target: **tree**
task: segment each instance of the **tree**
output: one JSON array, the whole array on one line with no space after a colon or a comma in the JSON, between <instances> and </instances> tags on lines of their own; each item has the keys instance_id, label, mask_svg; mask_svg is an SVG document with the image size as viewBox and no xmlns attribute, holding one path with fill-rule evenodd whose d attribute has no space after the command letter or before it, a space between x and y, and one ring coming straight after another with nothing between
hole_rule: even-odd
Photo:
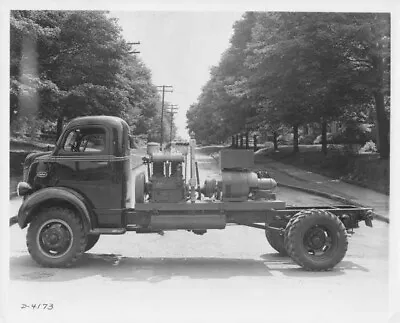
<instances>
[{"instance_id":1,"label":"tree","mask_svg":"<svg viewBox=\"0 0 400 323\"><path fill-rule=\"evenodd\" d=\"M159 111L161 111L161 107L158 103L160 99L157 92L157 88L152 83L150 70L146 67L142 61L135 56L129 55L122 60L121 72L117 76L118 87L125 91L126 91L129 104L123 111L123 116L130 126L133 133L136 134L144 134L149 132L152 124L158 122Z\"/></svg>"},{"instance_id":2,"label":"tree","mask_svg":"<svg viewBox=\"0 0 400 323\"><path fill-rule=\"evenodd\" d=\"M49 54L60 32L59 22L65 14L64 12L44 11L11 11L10 20L10 121L13 123L18 116L35 116L40 106L47 103L45 99L50 99L50 103L60 94L57 86L50 80L46 74L46 65L49 60ZM41 99L41 91L45 94ZM24 102L29 102L29 104L24 104Z\"/></svg>"},{"instance_id":3,"label":"tree","mask_svg":"<svg viewBox=\"0 0 400 323\"><path fill-rule=\"evenodd\" d=\"M52 77L60 89L64 91L72 91L61 103L57 113L58 132L60 132L64 118L70 119L72 116L85 114L87 111L78 111L83 107L69 104L74 101L75 94L84 92L89 89L98 93L97 99L102 97L103 88L110 88L112 92L121 93L116 89L117 83L116 75L121 71L121 60L128 55L129 47L121 37L120 28L114 19L108 19L105 12L88 11L70 12L61 23L61 31L58 40L58 53L54 56L52 66ZM111 109L117 115L127 107L122 101L113 99ZM89 109L93 113L97 107L100 113L104 111L104 107L99 100L95 99Z\"/></svg>"},{"instance_id":4,"label":"tree","mask_svg":"<svg viewBox=\"0 0 400 323\"><path fill-rule=\"evenodd\" d=\"M210 142L223 142L228 137L243 131L247 131L249 123L245 120L254 116L254 108L246 96L240 92L241 88L238 85L242 82L245 71L243 64L246 57L245 51L247 44L251 37L251 29L255 19L255 14L250 12L243 15L242 19L236 22L233 27L234 33L230 41L230 47L224 52L218 65L211 68L210 75L210 79L203 88L197 104L192 105L187 115L188 119L188 128L198 134L198 138ZM200 122L205 123L202 125L195 124Z\"/></svg>"},{"instance_id":5,"label":"tree","mask_svg":"<svg viewBox=\"0 0 400 323\"><path fill-rule=\"evenodd\" d=\"M121 36L121 30L115 19L108 18L106 12L94 11L12 11L10 26L11 39L10 48L10 120L14 121L19 115L31 114L52 122L57 120L57 134L61 133L63 122L77 116L99 114L107 114L123 117L130 125L134 133L144 133L150 130L160 110L158 103L159 99L156 89L151 80L151 73L139 59L129 54L130 47Z\"/></svg>"},{"instance_id":6,"label":"tree","mask_svg":"<svg viewBox=\"0 0 400 323\"><path fill-rule=\"evenodd\" d=\"M349 46L346 55L347 60L353 65L354 69L353 76L356 82L353 86L357 89L366 90L375 101L376 124L378 131L378 149L382 158L389 158L390 152L390 146L389 137L390 127L389 118L385 110L385 97L390 97L390 14L386 13L368 13L364 14L349 14L345 15L342 27L345 33L354 37L344 37L344 39Z\"/></svg>"},{"instance_id":7,"label":"tree","mask_svg":"<svg viewBox=\"0 0 400 323\"><path fill-rule=\"evenodd\" d=\"M388 14L306 13L245 13L234 26L234 31L229 48L224 52L218 65L212 69L210 78L188 116L190 120L190 128L198 128L205 135L215 133L216 121L222 119L224 132L219 130L219 135L230 135L250 128L257 129L271 129L276 134L276 130L283 125L292 127L294 134L294 152L298 151L298 126L319 122L322 127L322 151L327 154L327 123L345 117L369 107L372 100L375 102L376 120L379 136L380 157L387 158L389 151L389 126L387 109L384 103L390 101L389 81L390 71L390 35ZM211 118L213 122L204 123Z\"/></svg>"},{"instance_id":8,"label":"tree","mask_svg":"<svg viewBox=\"0 0 400 323\"><path fill-rule=\"evenodd\" d=\"M298 152L298 127L309 119L310 111L310 101L308 97L308 87L309 83L305 67L304 57L301 52L305 46L304 35L299 31L293 18L293 14L265 13L258 16L257 22L254 26L246 64L251 73L246 84L251 97L255 100L269 102L264 115L274 115L274 120L278 119L284 124L291 126L294 132L294 152Z\"/></svg>"}]
</instances>

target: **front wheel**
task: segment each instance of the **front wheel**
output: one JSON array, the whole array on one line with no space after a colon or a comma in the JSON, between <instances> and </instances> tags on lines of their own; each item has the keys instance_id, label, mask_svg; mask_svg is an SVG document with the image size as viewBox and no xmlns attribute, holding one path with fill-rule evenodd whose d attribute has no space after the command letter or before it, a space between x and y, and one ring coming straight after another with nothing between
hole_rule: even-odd
<instances>
[{"instance_id":1,"label":"front wheel","mask_svg":"<svg viewBox=\"0 0 400 323\"><path fill-rule=\"evenodd\" d=\"M285 246L288 253L292 260L307 270L319 271L331 269L343 259L347 251L348 243L347 238L346 229L342 222L333 214L329 212L320 210L309 210L300 213L287 228L287 234L285 238Z\"/></svg>"},{"instance_id":2,"label":"front wheel","mask_svg":"<svg viewBox=\"0 0 400 323\"><path fill-rule=\"evenodd\" d=\"M30 224L27 233L27 244L28 250L32 258L39 264L45 267L69 267L75 264L77 260L81 257L85 249L87 242L86 234L81 220L72 210L65 208L51 207L40 211Z\"/></svg>"}]
</instances>

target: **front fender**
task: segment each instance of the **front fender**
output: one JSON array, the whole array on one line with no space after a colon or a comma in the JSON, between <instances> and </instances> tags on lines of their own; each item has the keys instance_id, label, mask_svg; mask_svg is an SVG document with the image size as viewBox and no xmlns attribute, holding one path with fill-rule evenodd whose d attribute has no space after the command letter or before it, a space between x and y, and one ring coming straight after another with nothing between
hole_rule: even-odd
<instances>
[{"instance_id":1,"label":"front fender","mask_svg":"<svg viewBox=\"0 0 400 323\"><path fill-rule=\"evenodd\" d=\"M85 227L90 230L92 227L91 213L89 207L86 205L85 200L79 193L71 189L63 187L49 187L37 191L25 199L18 212L18 223L21 228L25 228L37 211L43 206L54 206L58 204L64 204L66 203L70 205L79 212Z\"/></svg>"}]
</instances>

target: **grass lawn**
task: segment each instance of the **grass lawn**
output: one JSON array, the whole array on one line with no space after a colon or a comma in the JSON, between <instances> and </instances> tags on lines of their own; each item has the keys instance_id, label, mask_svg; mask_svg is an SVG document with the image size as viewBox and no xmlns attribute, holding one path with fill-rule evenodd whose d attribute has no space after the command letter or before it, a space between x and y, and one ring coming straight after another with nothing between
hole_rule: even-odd
<instances>
[{"instance_id":1,"label":"grass lawn","mask_svg":"<svg viewBox=\"0 0 400 323\"><path fill-rule=\"evenodd\" d=\"M256 161L262 162L263 157L266 157L310 171L334 178L339 178L345 181L375 190L385 194L389 194L389 161L380 159L379 154L373 153L354 154L349 152L342 145L330 145L326 157L321 150L321 145L299 145L299 153L293 154L293 146L279 146L279 151L274 151L273 145L262 149L256 152Z\"/></svg>"}]
</instances>

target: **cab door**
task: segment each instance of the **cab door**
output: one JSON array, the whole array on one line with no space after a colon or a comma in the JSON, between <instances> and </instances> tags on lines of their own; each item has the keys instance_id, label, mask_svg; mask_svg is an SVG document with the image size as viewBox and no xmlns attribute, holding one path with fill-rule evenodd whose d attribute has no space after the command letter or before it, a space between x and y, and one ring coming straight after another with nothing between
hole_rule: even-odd
<instances>
[{"instance_id":1,"label":"cab door","mask_svg":"<svg viewBox=\"0 0 400 323\"><path fill-rule=\"evenodd\" d=\"M110 156L111 138L108 129L100 125L86 125L72 128L64 135L55 157L54 177L57 181L56 186L62 186L71 188L77 191L88 200L97 216L99 226L110 227L120 226L121 220L120 216L121 200L121 193L116 190L114 185L115 175L111 165ZM118 214L113 215L116 211Z\"/></svg>"}]
</instances>

